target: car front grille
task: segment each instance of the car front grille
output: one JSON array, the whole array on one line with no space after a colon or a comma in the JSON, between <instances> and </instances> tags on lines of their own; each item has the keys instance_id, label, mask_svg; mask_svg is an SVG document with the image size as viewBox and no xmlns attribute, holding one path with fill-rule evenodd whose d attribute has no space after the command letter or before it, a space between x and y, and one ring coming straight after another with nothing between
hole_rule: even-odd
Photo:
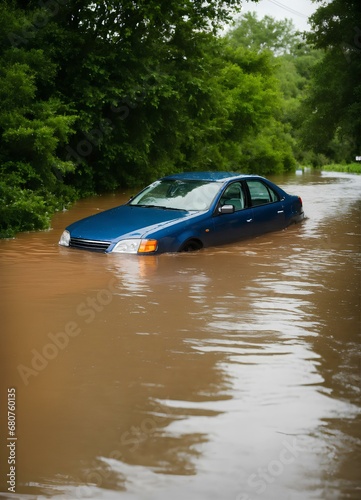
<instances>
[{"instance_id":1,"label":"car front grille","mask_svg":"<svg viewBox=\"0 0 361 500\"><path fill-rule=\"evenodd\" d=\"M82 249L87 250L99 252L106 252L106 251L110 245L109 241L88 240L80 238L72 238L71 237L69 246L72 248Z\"/></svg>"}]
</instances>

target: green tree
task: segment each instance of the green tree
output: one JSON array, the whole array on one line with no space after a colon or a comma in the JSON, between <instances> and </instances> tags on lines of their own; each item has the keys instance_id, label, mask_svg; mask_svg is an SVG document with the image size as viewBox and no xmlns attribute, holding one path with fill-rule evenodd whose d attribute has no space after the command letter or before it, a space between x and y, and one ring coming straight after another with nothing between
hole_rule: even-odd
<instances>
[{"instance_id":1,"label":"green tree","mask_svg":"<svg viewBox=\"0 0 361 500\"><path fill-rule=\"evenodd\" d=\"M99 4L85 0L59 0L40 4L36 1L6 0L2 5L3 21L0 57L1 67L0 95L5 97L0 104L0 163L3 176L2 202L5 207L4 231L42 227L51 210L76 192L80 195L116 188L120 185L138 185L172 171L187 169L241 169L265 173L291 168L293 162L290 137L282 122L282 104L271 55L248 48L235 48L214 36L217 28L228 19L240 2L235 0L204 2L200 0L169 1L111 0ZM16 202L27 199L31 205L19 207Z\"/></svg>"},{"instance_id":2,"label":"green tree","mask_svg":"<svg viewBox=\"0 0 361 500\"><path fill-rule=\"evenodd\" d=\"M200 88L208 70L201 67L206 39L212 41L216 28L227 20L241 2L234 0L214 0L206 3L200 0L171 1L111 0L99 4L84 0L58 1L59 8L46 18L39 29L31 30L21 25L11 33L14 43L38 50L44 46L58 68L54 81L55 92L77 115L76 132L60 154L63 161L72 160L78 168L65 178L84 192L114 188L121 183L144 182L146 172L161 172L174 168L183 158L182 145L183 137L188 134L191 143L197 134L193 117L197 99L205 99ZM28 8L28 20L34 25L40 14L38 3L33 0ZM183 100L192 99L192 106Z\"/></svg>"},{"instance_id":3,"label":"green tree","mask_svg":"<svg viewBox=\"0 0 361 500\"><path fill-rule=\"evenodd\" d=\"M159 108L177 95L179 104L182 98L180 90L190 88L192 82L180 83L174 71L178 61L189 60L190 72L198 65L201 51L197 50L198 39L204 34L210 37L220 24L226 21L240 2L234 0L205 2L198 0L173 1L113 0L97 3L84 0L60 0L40 2L36 0L3 0L0 7L0 236L11 236L14 232L46 227L52 212L74 197L76 193L85 194L95 190L111 189L124 182L143 182L152 169L151 162L155 160L155 172L165 170L169 158L175 163L180 156L179 145L173 140L182 136L182 124L187 122L187 116L173 116L173 122L161 123L161 117L166 116L166 109L161 112ZM197 54L192 64L193 48ZM193 129L188 124L187 133Z\"/></svg>"},{"instance_id":4,"label":"green tree","mask_svg":"<svg viewBox=\"0 0 361 500\"><path fill-rule=\"evenodd\" d=\"M292 54L301 41L301 36L296 31L293 23L291 19L278 20L266 15L260 21L255 12L249 12L242 15L235 23L235 27L225 36L232 47L236 48L240 46L259 52L267 50L271 51L275 56L287 54Z\"/></svg>"},{"instance_id":5,"label":"green tree","mask_svg":"<svg viewBox=\"0 0 361 500\"><path fill-rule=\"evenodd\" d=\"M284 153L285 168L290 169L294 164L294 157L301 161L308 154L300 147L299 134L299 110L308 85L311 69L320 57L319 52L311 47L296 30L291 20L278 21L269 16L259 20L255 13L248 13L238 19L235 27L226 36L226 40L232 48L242 47L268 57L268 63L274 79L273 85L274 93L277 86L278 93L272 116L272 120L260 136L256 136L253 142L255 149L259 155L262 150L267 152L266 157L271 157L270 168L279 170L282 163L282 154ZM254 159L248 145L248 161L252 163Z\"/></svg>"},{"instance_id":6,"label":"green tree","mask_svg":"<svg viewBox=\"0 0 361 500\"><path fill-rule=\"evenodd\" d=\"M320 6L311 18L313 31L308 35L308 41L323 52L322 58L315 68L307 97L305 101L301 118L304 124L303 129L303 139L305 143L316 151L325 155L336 162L351 161L361 152L361 32L360 28L361 10L361 3L357 0L334 0L328 4Z\"/></svg>"},{"instance_id":7,"label":"green tree","mask_svg":"<svg viewBox=\"0 0 361 500\"><path fill-rule=\"evenodd\" d=\"M25 49L14 46L12 38L2 36L0 43L0 221L0 237L12 236L17 231L44 228L48 226L51 213L74 197L74 192L62 183L62 176L73 169L73 163L60 160L58 156L58 149L67 142L68 138L73 132L74 116L59 98L47 91L51 86L57 67L41 49ZM0 28L2 34L10 34L26 24L26 17L23 11L15 8L12 3L7 9L4 3L0 7Z\"/></svg>"}]
</instances>

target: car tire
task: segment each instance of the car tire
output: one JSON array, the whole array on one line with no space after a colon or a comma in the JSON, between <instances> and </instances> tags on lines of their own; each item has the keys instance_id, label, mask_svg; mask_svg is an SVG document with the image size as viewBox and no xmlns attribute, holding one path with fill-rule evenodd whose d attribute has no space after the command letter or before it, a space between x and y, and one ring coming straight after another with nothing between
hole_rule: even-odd
<instances>
[{"instance_id":1,"label":"car tire","mask_svg":"<svg viewBox=\"0 0 361 500\"><path fill-rule=\"evenodd\" d=\"M198 240L197 240L191 239L193 240L188 240L184 243L183 244L180 249L179 252L191 252L199 250L203 247L202 243Z\"/></svg>"}]
</instances>

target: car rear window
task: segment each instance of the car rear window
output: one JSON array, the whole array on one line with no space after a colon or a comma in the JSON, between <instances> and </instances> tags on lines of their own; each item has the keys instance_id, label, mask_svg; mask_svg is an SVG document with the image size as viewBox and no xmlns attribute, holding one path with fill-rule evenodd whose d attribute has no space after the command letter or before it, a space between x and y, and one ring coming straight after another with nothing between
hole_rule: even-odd
<instances>
[{"instance_id":1,"label":"car rear window","mask_svg":"<svg viewBox=\"0 0 361 500\"><path fill-rule=\"evenodd\" d=\"M247 183L250 192L251 198L252 206L262 205L274 202L279 201L279 197L277 193L272 189L261 181L257 180L248 180Z\"/></svg>"}]
</instances>

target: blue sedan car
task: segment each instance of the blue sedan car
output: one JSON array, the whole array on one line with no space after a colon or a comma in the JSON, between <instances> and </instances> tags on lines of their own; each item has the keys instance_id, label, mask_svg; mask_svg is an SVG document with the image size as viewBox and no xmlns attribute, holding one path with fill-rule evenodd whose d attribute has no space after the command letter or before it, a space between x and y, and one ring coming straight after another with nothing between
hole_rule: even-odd
<instances>
[{"instance_id":1,"label":"blue sedan car","mask_svg":"<svg viewBox=\"0 0 361 500\"><path fill-rule=\"evenodd\" d=\"M191 172L176 174L161 178L144 189L125 204L83 219L68 226L61 236L59 244L66 247L109 253L138 254L152 255L167 252L184 252L234 242L259 235L267 232L280 230L303 219L304 215L301 197L288 194L272 182L260 176L221 172Z\"/></svg>"}]
</instances>

